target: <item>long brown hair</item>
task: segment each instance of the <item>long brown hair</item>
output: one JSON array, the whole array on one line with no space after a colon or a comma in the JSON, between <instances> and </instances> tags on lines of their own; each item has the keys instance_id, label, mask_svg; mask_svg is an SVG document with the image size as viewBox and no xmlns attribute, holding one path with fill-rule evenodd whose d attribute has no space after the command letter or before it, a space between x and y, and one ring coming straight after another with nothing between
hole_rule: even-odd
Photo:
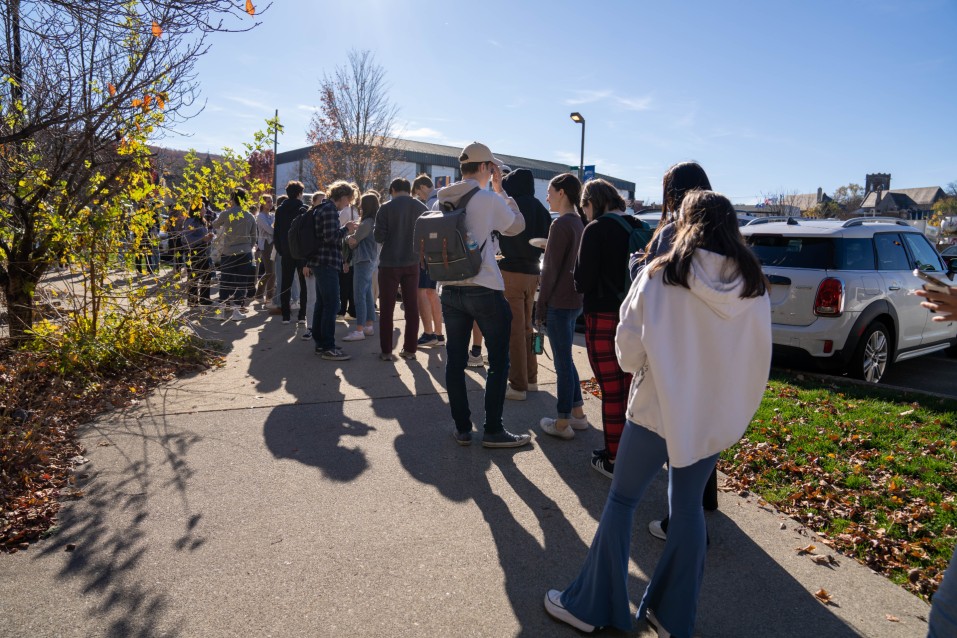
<instances>
[{"instance_id":1,"label":"long brown hair","mask_svg":"<svg viewBox=\"0 0 957 638\"><path fill-rule=\"evenodd\" d=\"M597 219L607 212L619 210L625 212L627 205L624 200L612 184L604 179L598 178L590 180L584 184L581 198L582 208L587 201L592 204L593 218Z\"/></svg>"},{"instance_id":2,"label":"long brown hair","mask_svg":"<svg viewBox=\"0 0 957 638\"><path fill-rule=\"evenodd\" d=\"M744 241L739 229L737 215L731 202L723 195L710 191L694 190L685 195L676 225L676 237L669 252L653 260L649 265L649 277L662 270L664 285L678 285L691 289L688 280L695 251L700 248L723 255L735 265L743 281L742 298L761 297L766 291L766 280L759 261Z\"/></svg>"}]
</instances>

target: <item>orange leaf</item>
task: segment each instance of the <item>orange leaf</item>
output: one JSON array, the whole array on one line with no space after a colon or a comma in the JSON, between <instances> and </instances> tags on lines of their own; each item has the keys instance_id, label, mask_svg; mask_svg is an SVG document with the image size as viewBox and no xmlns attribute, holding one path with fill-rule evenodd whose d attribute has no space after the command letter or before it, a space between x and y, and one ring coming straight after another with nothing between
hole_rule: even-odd
<instances>
[{"instance_id":1,"label":"orange leaf","mask_svg":"<svg viewBox=\"0 0 957 638\"><path fill-rule=\"evenodd\" d=\"M251 0L247 0L246 3L245 9L247 13L251 16L255 15L255 8Z\"/></svg>"},{"instance_id":2,"label":"orange leaf","mask_svg":"<svg viewBox=\"0 0 957 638\"><path fill-rule=\"evenodd\" d=\"M110 95L111 96L115 96L116 92L116 87L112 84L108 84L108 91Z\"/></svg>"},{"instance_id":3,"label":"orange leaf","mask_svg":"<svg viewBox=\"0 0 957 638\"><path fill-rule=\"evenodd\" d=\"M132 102L132 106L135 108L141 107L143 103L142 100L138 99L133 99Z\"/></svg>"},{"instance_id":4,"label":"orange leaf","mask_svg":"<svg viewBox=\"0 0 957 638\"><path fill-rule=\"evenodd\" d=\"M164 109L165 107L165 101L162 96L157 95L156 97L157 103L160 109Z\"/></svg>"},{"instance_id":5,"label":"orange leaf","mask_svg":"<svg viewBox=\"0 0 957 638\"><path fill-rule=\"evenodd\" d=\"M813 594L820 602L827 604L832 601L832 596L824 589L822 588L818 591Z\"/></svg>"},{"instance_id":6,"label":"orange leaf","mask_svg":"<svg viewBox=\"0 0 957 638\"><path fill-rule=\"evenodd\" d=\"M152 35L157 38L161 37L163 32L161 27L157 22L153 21L152 26Z\"/></svg>"}]
</instances>

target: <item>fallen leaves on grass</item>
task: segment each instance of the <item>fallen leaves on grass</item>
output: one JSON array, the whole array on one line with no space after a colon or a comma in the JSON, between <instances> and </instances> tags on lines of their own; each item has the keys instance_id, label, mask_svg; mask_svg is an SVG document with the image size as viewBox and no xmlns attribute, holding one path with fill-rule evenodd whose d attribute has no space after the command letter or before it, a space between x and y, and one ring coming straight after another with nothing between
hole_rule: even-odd
<instances>
[{"instance_id":1,"label":"fallen leaves on grass","mask_svg":"<svg viewBox=\"0 0 957 638\"><path fill-rule=\"evenodd\" d=\"M758 493L777 508L819 534L825 544L856 559L927 599L936 590L957 541L957 436L954 431L957 403L938 400L906 403L897 396L881 394L879 390L856 391L826 388L771 380L761 406L744 439L723 454L718 467L728 475L726 489ZM796 548L800 554L811 554L814 547Z\"/></svg>"}]
</instances>

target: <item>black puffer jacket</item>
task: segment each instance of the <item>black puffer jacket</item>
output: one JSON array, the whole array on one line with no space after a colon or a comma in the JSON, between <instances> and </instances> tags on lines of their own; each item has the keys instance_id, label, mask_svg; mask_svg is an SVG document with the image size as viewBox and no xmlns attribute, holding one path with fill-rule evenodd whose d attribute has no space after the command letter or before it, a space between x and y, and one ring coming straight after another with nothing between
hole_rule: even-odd
<instances>
[{"instance_id":1,"label":"black puffer jacket","mask_svg":"<svg viewBox=\"0 0 957 638\"><path fill-rule=\"evenodd\" d=\"M530 238L546 238L551 220L549 212L535 196L534 177L529 169L516 169L503 178L503 186L507 194L514 199L525 219L525 230L515 236L499 238L499 247L504 259L498 262L500 270L504 271L536 275L540 274L539 260L543 253L542 249L536 248L528 244Z\"/></svg>"}]
</instances>

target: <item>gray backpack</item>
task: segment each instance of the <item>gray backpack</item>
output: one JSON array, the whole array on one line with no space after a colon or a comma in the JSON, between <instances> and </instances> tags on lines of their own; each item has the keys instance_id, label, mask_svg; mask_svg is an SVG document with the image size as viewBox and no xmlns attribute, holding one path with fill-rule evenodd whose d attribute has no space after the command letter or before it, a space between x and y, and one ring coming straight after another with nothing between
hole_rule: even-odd
<instances>
[{"instance_id":1,"label":"gray backpack","mask_svg":"<svg viewBox=\"0 0 957 638\"><path fill-rule=\"evenodd\" d=\"M420 216L415 223L413 241L419 255L420 261L431 279L438 282L452 282L465 280L477 276L482 264L482 252L485 242L479 246L473 238L470 244L465 222L468 202L479 189L475 187L454 204L447 202L443 203L441 210L427 213Z\"/></svg>"}]
</instances>

